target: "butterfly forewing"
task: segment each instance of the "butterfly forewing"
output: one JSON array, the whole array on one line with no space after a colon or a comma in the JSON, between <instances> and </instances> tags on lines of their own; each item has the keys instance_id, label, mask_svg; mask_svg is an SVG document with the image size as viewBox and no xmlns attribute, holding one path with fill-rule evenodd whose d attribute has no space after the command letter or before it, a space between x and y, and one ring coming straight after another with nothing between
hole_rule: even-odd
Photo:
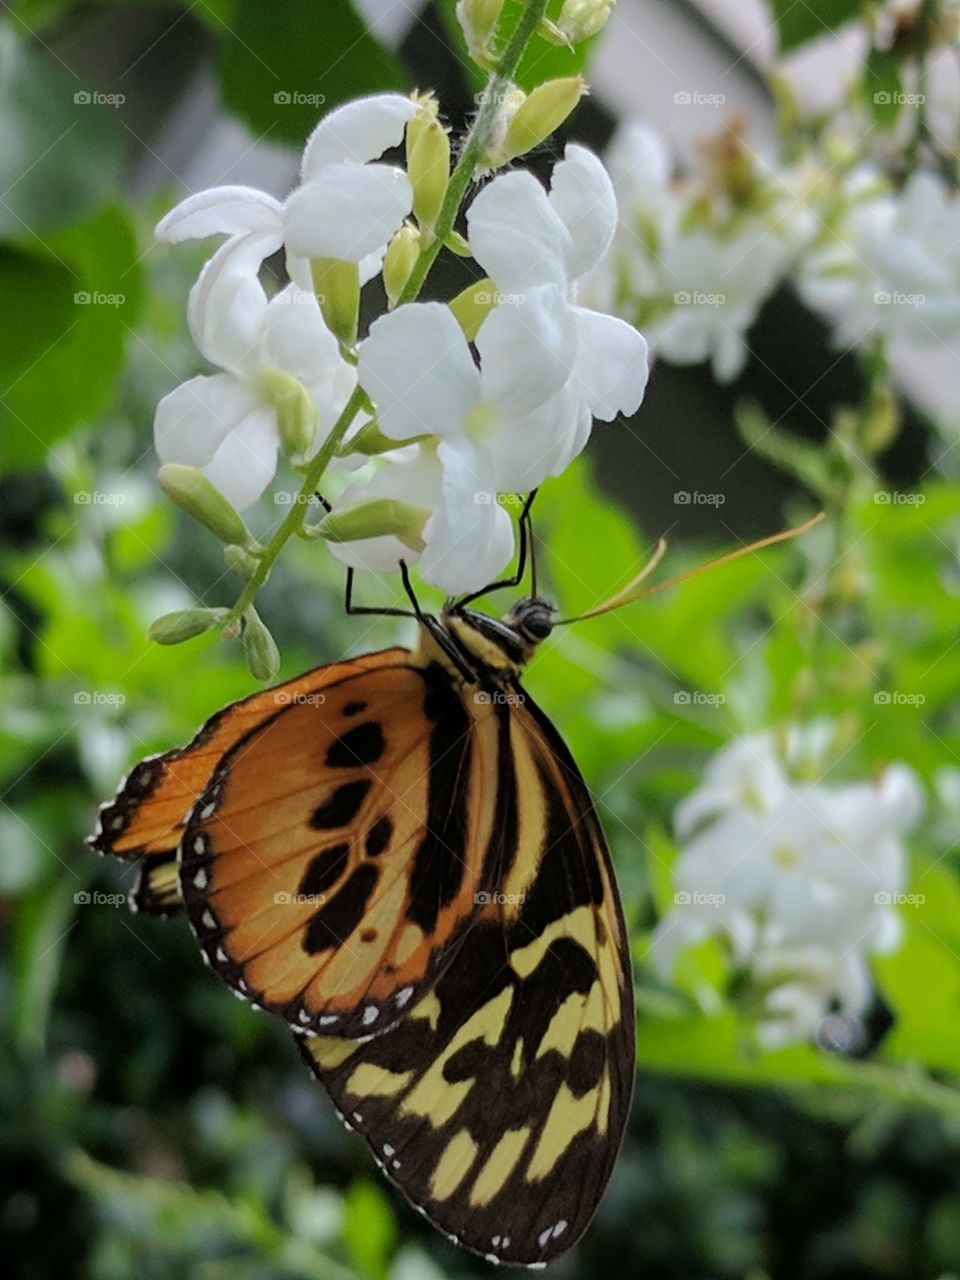
<instances>
[{"instance_id":1,"label":"butterfly forewing","mask_svg":"<svg viewBox=\"0 0 960 1280\"><path fill-rule=\"evenodd\" d=\"M188 746L142 760L125 778L114 800L101 807L97 828L89 842L94 849L139 864L137 882L130 896L134 908L163 913L181 906L176 865L177 852L187 817L225 753L250 731L284 706L321 696L325 688L370 667L409 660L408 651L397 649L319 668L282 685L256 693L221 710L208 720Z\"/></svg>"},{"instance_id":2,"label":"butterfly forewing","mask_svg":"<svg viewBox=\"0 0 960 1280\"><path fill-rule=\"evenodd\" d=\"M213 967L236 991L303 1030L342 1036L377 1035L402 1016L449 962L477 904L489 850L495 842L497 718L490 703L460 696L442 667L420 668L408 662L371 668L328 687L322 697L308 697L286 705L236 743L222 759L192 811L181 845L181 884L190 919Z\"/></svg>"},{"instance_id":3,"label":"butterfly forewing","mask_svg":"<svg viewBox=\"0 0 960 1280\"><path fill-rule=\"evenodd\" d=\"M502 743L511 747L498 758L502 835L495 853L497 882L488 882L484 905L434 988L388 1033L357 1045L314 1036L303 1041L303 1053L331 1094L345 1121L364 1135L384 1169L423 1212L456 1241L496 1261L536 1266L569 1248L589 1223L612 1169L629 1106L635 1057L632 989L623 920L606 849L584 782L549 722L529 703L497 708Z\"/></svg>"}]
</instances>

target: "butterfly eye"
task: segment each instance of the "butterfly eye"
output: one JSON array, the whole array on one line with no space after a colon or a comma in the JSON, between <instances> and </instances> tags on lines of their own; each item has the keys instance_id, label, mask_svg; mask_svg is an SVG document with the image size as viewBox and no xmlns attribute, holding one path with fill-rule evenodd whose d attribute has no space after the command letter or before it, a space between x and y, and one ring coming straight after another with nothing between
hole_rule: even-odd
<instances>
[{"instance_id":1,"label":"butterfly eye","mask_svg":"<svg viewBox=\"0 0 960 1280\"><path fill-rule=\"evenodd\" d=\"M534 641L540 641L547 638L551 634L554 624L553 619L554 609L543 601L531 600L521 607L515 620L517 628L527 638Z\"/></svg>"}]
</instances>

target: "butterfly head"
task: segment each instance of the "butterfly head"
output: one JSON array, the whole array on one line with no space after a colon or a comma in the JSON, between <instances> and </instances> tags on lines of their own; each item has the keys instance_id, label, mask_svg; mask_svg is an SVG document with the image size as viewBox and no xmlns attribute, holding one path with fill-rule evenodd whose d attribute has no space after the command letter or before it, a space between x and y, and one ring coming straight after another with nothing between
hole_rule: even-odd
<instances>
[{"instance_id":1,"label":"butterfly head","mask_svg":"<svg viewBox=\"0 0 960 1280\"><path fill-rule=\"evenodd\" d=\"M494 676L515 676L530 659L538 645L552 633L556 609L541 598L532 597L520 601L501 619L471 608L454 606L444 611L440 626L462 661L454 663L463 673L465 669L482 678ZM452 655L447 647L447 658Z\"/></svg>"}]
</instances>

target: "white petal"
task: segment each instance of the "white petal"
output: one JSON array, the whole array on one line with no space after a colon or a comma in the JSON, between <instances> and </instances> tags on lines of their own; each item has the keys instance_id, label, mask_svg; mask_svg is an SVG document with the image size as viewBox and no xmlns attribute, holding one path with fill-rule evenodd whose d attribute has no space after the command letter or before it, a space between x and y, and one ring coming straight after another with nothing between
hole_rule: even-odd
<instances>
[{"instance_id":1,"label":"white petal","mask_svg":"<svg viewBox=\"0 0 960 1280\"><path fill-rule=\"evenodd\" d=\"M570 234L571 244L567 265L570 280L577 280L601 261L609 249L617 227L617 203L610 177L600 159L584 147L571 144L565 149L565 159L554 167L549 200Z\"/></svg>"},{"instance_id":2,"label":"white petal","mask_svg":"<svg viewBox=\"0 0 960 1280\"><path fill-rule=\"evenodd\" d=\"M376 159L388 149L401 144L406 123L416 115L419 108L413 99L390 93L359 98L347 103L333 111L320 122L306 143L301 166L301 180L310 181L325 166L350 161L360 164Z\"/></svg>"},{"instance_id":3,"label":"white petal","mask_svg":"<svg viewBox=\"0 0 960 1280\"><path fill-rule=\"evenodd\" d=\"M451 595L482 589L500 574L512 557L514 548L513 524L509 515L490 492L489 476L469 443L462 441L441 443L437 452L443 469L443 504L427 523L424 534L426 546L420 565L425 579Z\"/></svg>"},{"instance_id":4,"label":"white petal","mask_svg":"<svg viewBox=\"0 0 960 1280\"><path fill-rule=\"evenodd\" d=\"M449 308L441 303L412 303L374 321L368 338L359 345L359 381L376 405L381 429L389 438L401 440L424 434L441 436L462 433L467 418L479 399L480 379L462 331Z\"/></svg>"},{"instance_id":5,"label":"white petal","mask_svg":"<svg viewBox=\"0 0 960 1280\"><path fill-rule=\"evenodd\" d=\"M258 405L226 437L211 460L201 469L237 510L242 511L251 505L260 497L275 476L279 443L274 411Z\"/></svg>"},{"instance_id":6,"label":"white petal","mask_svg":"<svg viewBox=\"0 0 960 1280\"><path fill-rule=\"evenodd\" d=\"M504 414L518 416L532 412L558 391L568 379L577 350L577 324L575 310L569 306L563 293L553 285L531 290L522 303L495 307L484 321L477 335L476 345L481 357L483 398Z\"/></svg>"},{"instance_id":7,"label":"white petal","mask_svg":"<svg viewBox=\"0 0 960 1280\"><path fill-rule=\"evenodd\" d=\"M258 272L268 243L263 236L232 237L207 261L191 291L188 304L188 321L196 346L207 359L223 368L240 371L250 367L266 312L267 298L259 281Z\"/></svg>"},{"instance_id":8,"label":"white petal","mask_svg":"<svg viewBox=\"0 0 960 1280\"><path fill-rule=\"evenodd\" d=\"M224 439L258 405L248 385L227 373L212 376L198 376L182 384L162 399L157 406L154 422L155 449L161 462L203 467L212 459Z\"/></svg>"},{"instance_id":9,"label":"white petal","mask_svg":"<svg viewBox=\"0 0 960 1280\"><path fill-rule=\"evenodd\" d=\"M305 382L318 378L328 371L331 376L342 359L336 340L326 325L314 294L302 290L292 283L273 298L266 309L260 352L261 366L285 371Z\"/></svg>"},{"instance_id":10,"label":"white petal","mask_svg":"<svg viewBox=\"0 0 960 1280\"><path fill-rule=\"evenodd\" d=\"M629 416L636 412L643 400L649 375L648 350L647 342L640 333L625 321L583 308L576 308L578 343L573 378L593 416L604 421L612 421L619 413Z\"/></svg>"},{"instance_id":11,"label":"white petal","mask_svg":"<svg viewBox=\"0 0 960 1280\"><path fill-rule=\"evenodd\" d=\"M287 248L293 255L309 258L327 258L358 263L383 248L402 224L412 209L413 192L408 177L401 169L387 165L362 165L346 162L321 168L317 176L294 192L287 202L285 219Z\"/></svg>"},{"instance_id":12,"label":"white petal","mask_svg":"<svg viewBox=\"0 0 960 1280\"><path fill-rule=\"evenodd\" d=\"M565 264L572 255L572 242L568 231L540 183L528 172L515 171L495 178L476 196L467 213L468 234L472 252L486 273L502 291L519 294L540 284L554 284L566 289L569 283Z\"/></svg>"},{"instance_id":13,"label":"white petal","mask_svg":"<svg viewBox=\"0 0 960 1280\"><path fill-rule=\"evenodd\" d=\"M281 245L283 205L277 199L258 189L242 186L224 186L205 190L187 197L164 217L155 228L156 237L175 244L187 239L199 239L218 234L272 234L277 238L273 251Z\"/></svg>"},{"instance_id":14,"label":"white petal","mask_svg":"<svg viewBox=\"0 0 960 1280\"><path fill-rule=\"evenodd\" d=\"M482 447L490 465L493 490L501 492L525 492L537 487L549 476L560 474L584 446L588 438L592 420L581 399L570 382L531 414L501 421L483 440Z\"/></svg>"},{"instance_id":15,"label":"white petal","mask_svg":"<svg viewBox=\"0 0 960 1280\"><path fill-rule=\"evenodd\" d=\"M435 449L431 446L415 446L398 452L394 455L384 455L384 465L369 481L349 486L334 506L334 510L341 510L380 498L396 498L409 504L435 510L442 501L442 471ZM335 558L356 569L376 573L395 571L401 559L408 564L415 562L421 557L408 546L395 537L378 537L350 543L328 544Z\"/></svg>"}]
</instances>

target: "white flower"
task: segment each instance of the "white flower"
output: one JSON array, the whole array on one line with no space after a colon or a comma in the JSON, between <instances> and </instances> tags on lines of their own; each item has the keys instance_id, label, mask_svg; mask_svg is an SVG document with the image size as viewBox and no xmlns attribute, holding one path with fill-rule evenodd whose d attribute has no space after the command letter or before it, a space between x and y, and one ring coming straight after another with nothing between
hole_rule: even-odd
<instances>
[{"instance_id":1,"label":"white flower","mask_svg":"<svg viewBox=\"0 0 960 1280\"><path fill-rule=\"evenodd\" d=\"M776 750L774 735L756 735L729 745L709 763L703 785L679 806L676 817L677 835L684 843L675 871L678 905L658 926L653 939L653 960L663 973L671 972L677 956L688 944L714 935L727 939L734 959L765 992L766 1014L760 1029L768 1044L813 1036L835 1001L842 1013L854 1017L863 1012L871 994L868 955L894 951L900 942L900 919L894 903L905 882L906 862L902 836L917 822L922 809L922 795L915 776L905 766L891 765L877 781L838 786L796 780ZM786 746L787 762L795 763L811 754L811 732L793 731ZM829 726L817 725L811 731L821 747L829 734Z\"/></svg>"},{"instance_id":2,"label":"white flower","mask_svg":"<svg viewBox=\"0 0 960 1280\"><path fill-rule=\"evenodd\" d=\"M301 381L316 407L319 422L310 454L320 447L355 387L355 372L341 357L337 343L324 322L314 295L290 285L268 302L248 259L258 251L245 245L243 252L214 256L196 285L190 316L194 339L201 353L223 372L192 378L162 399L157 407L154 425L156 451L162 463L174 462L199 467L237 509L243 510L259 498L275 475L280 441L277 416L272 397L271 376L281 372Z\"/></svg>"},{"instance_id":3,"label":"white flower","mask_svg":"<svg viewBox=\"0 0 960 1280\"><path fill-rule=\"evenodd\" d=\"M433 474L433 514L425 532L424 575L451 594L480 588L505 566L513 550L512 521L495 499L499 491L525 491L537 486L560 462L566 441L554 417L555 394L566 384L576 348L575 319L556 285L533 287L519 304L493 308L476 335L479 367L451 310L440 303L411 303L375 321L359 352L359 382L375 404L382 434L401 443L422 436L439 442L433 454L422 451L415 465ZM394 480L376 477L377 495ZM369 548L360 545L357 555L369 555Z\"/></svg>"},{"instance_id":4,"label":"white flower","mask_svg":"<svg viewBox=\"0 0 960 1280\"><path fill-rule=\"evenodd\" d=\"M844 186L840 215L831 221L821 246L805 257L799 279L801 294L809 306L825 315L835 327L837 343L847 346L861 342L873 332L914 345L930 345L955 338L960 331L960 200L939 176L924 171L914 174L901 193L890 191L883 176L867 166L850 175Z\"/></svg>"},{"instance_id":5,"label":"white flower","mask_svg":"<svg viewBox=\"0 0 960 1280\"><path fill-rule=\"evenodd\" d=\"M413 193L408 177L400 167L375 162L386 150L401 143L406 125L419 109L414 100L392 93L357 99L338 108L319 123L305 146L301 164L301 184L284 203L256 188L227 186L202 191L185 199L159 222L156 236L172 243L215 235L229 236L218 255L230 256L238 251L259 262L286 245L288 273L302 289L311 289L309 258L327 258L359 263L362 283L377 273L387 243L412 210Z\"/></svg>"},{"instance_id":6,"label":"white flower","mask_svg":"<svg viewBox=\"0 0 960 1280\"><path fill-rule=\"evenodd\" d=\"M330 545L333 554L351 567L375 573L395 571L401 559L409 564L419 561L423 578L452 595L480 589L495 578L514 553L514 537L512 521L493 493L479 491L475 454L461 442L425 442L381 456L376 474L369 480L349 487L334 507L334 512L377 499L392 498L414 507L422 507L430 513L423 530L424 551L419 553L392 535Z\"/></svg>"},{"instance_id":7,"label":"white flower","mask_svg":"<svg viewBox=\"0 0 960 1280\"><path fill-rule=\"evenodd\" d=\"M608 159L620 210L620 222L611 253L587 283L591 298L643 324L655 354L681 366L710 360L717 381L730 382L741 374L749 351L745 340L763 306L783 278L798 249L811 235L810 219L785 187L774 183L772 172L763 178L771 185L763 215L738 209L709 226L697 206L704 203L704 191L694 184L673 181L670 156L659 136L640 122L627 122L612 141Z\"/></svg>"},{"instance_id":8,"label":"white flower","mask_svg":"<svg viewBox=\"0 0 960 1280\"><path fill-rule=\"evenodd\" d=\"M641 405L648 379L647 343L626 321L577 305L578 284L606 256L617 226L617 204L610 178L598 158L582 146L568 145L564 160L554 167L550 195L530 173L516 171L497 177L477 195L466 216L472 254L503 295L522 297L545 285L560 290L568 301L577 341L567 377L549 410L562 428L563 444L554 450L550 475L563 470L587 443L593 418L611 422L618 414L633 415Z\"/></svg>"}]
</instances>

